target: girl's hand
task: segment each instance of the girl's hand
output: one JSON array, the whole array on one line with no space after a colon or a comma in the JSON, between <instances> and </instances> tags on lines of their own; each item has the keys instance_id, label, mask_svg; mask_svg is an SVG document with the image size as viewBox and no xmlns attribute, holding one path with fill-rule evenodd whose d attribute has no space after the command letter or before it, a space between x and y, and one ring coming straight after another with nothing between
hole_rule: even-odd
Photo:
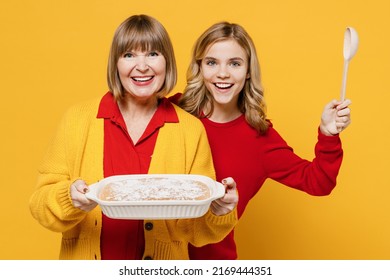
<instances>
[{"instance_id":1,"label":"girl's hand","mask_svg":"<svg viewBox=\"0 0 390 280\"><path fill-rule=\"evenodd\" d=\"M221 198L213 201L210 206L211 210L215 215L220 216L225 215L231 212L236 206L238 202L238 194L236 186L236 182L230 177L229 177L222 180L222 183L225 187L226 192L224 196Z\"/></svg>"},{"instance_id":2,"label":"girl's hand","mask_svg":"<svg viewBox=\"0 0 390 280\"><path fill-rule=\"evenodd\" d=\"M85 182L85 181L79 179L74 182L70 187L70 195L72 200L73 206L82 210L88 212L95 208L97 205L97 203L93 201L88 199L85 195L85 193L89 191L89 189Z\"/></svg>"},{"instance_id":3,"label":"girl's hand","mask_svg":"<svg viewBox=\"0 0 390 280\"><path fill-rule=\"evenodd\" d=\"M346 101L341 101L333 100L325 106L322 115L321 120L320 129L323 134L328 136L332 136L336 135L347 128L351 122L350 113L352 112L348 106L352 103L349 99L344 100Z\"/></svg>"}]
</instances>

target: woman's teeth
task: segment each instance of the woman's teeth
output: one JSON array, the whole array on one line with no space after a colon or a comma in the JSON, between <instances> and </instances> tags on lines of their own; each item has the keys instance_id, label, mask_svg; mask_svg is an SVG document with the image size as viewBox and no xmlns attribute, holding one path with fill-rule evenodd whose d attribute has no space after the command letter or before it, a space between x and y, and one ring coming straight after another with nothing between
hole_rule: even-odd
<instances>
[{"instance_id":1,"label":"woman's teeth","mask_svg":"<svg viewBox=\"0 0 390 280\"><path fill-rule=\"evenodd\" d=\"M150 80L154 77L133 77L132 79L138 82L145 82Z\"/></svg>"}]
</instances>

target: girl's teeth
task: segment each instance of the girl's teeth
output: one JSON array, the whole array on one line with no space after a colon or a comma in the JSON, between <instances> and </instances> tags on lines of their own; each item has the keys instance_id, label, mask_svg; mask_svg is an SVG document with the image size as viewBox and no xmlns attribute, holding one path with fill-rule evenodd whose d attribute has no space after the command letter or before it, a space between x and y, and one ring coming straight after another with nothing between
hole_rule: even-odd
<instances>
[{"instance_id":1,"label":"girl's teeth","mask_svg":"<svg viewBox=\"0 0 390 280\"><path fill-rule=\"evenodd\" d=\"M228 84L224 83L225 84L216 83L216 86L219 88L228 88L232 86L232 84Z\"/></svg>"}]
</instances>

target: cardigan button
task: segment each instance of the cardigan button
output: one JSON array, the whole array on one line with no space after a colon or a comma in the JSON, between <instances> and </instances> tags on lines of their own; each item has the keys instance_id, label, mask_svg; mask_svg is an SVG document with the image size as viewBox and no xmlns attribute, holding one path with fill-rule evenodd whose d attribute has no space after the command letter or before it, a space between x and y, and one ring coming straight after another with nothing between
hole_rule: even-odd
<instances>
[{"instance_id":1,"label":"cardigan button","mask_svg":"<svg viewBox=\"0 0 390 280\"><path fill-rule=\"evenodd\" d=\"M144 260L152 260L152 257L148 256L146 256L145 255Z\"/></svg>"},{"instance_id":2,"label":"cardigan button","mask_svg":"<svg viewBox=\"0 0 390 280\"><path fill-rule=\"evenodd\" d=\"M153 229L153 223L149 222L148 222L146 223L145 224L145 229L149 231Z\"/></svg>"}]
</instances>

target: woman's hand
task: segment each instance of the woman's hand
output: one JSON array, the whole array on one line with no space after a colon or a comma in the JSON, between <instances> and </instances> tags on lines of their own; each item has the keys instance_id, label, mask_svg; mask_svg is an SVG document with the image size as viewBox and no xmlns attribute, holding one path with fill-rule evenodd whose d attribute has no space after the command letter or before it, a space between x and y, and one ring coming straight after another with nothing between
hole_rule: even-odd
<instances>
[{"instance_id":1,"label":"woman's hand","mask_svg":"<svg viewBox=\"0 0 390 280\"><path fill-rule=\"evenodd\" d=\"M322 114L320 128L321 132L325 135L329 136L333 136L339 133L348 127L351 122L350 113L352 112L348 106L352 103L349 99L344 100L346 101L341 101L333 100L325 106Z\"/></svg>"},{"instance_id":2,"label":"woman's hand","mask_svg":"<svg viewBox=\"0 0 390 280\"><path fill-rule=\"evenodd\" d=\"M210 206L211 210L215 215L220 216L230 213L236 206L238 202L238 194L236 186L236 182L230 177L229 177L222 180L222 183L225 187L225 195L221 198L213 201Z\"/></svg>"},{"instance_id":3,"label":"woman's hand","mask_svg":"<svg viewBox=\"0 0 390 280\"><path fill-rule=\"evenodd\" d=\"M70 190L70 195L72 200L73 206L82 210L88 212L95 208L97 205L97 203L93 201L88 199L85 195L85 193L89 191L89 189L85 182L85 181L78 179L80 180L77 180L71 185Z\"/></svg>"}]
</instances>

